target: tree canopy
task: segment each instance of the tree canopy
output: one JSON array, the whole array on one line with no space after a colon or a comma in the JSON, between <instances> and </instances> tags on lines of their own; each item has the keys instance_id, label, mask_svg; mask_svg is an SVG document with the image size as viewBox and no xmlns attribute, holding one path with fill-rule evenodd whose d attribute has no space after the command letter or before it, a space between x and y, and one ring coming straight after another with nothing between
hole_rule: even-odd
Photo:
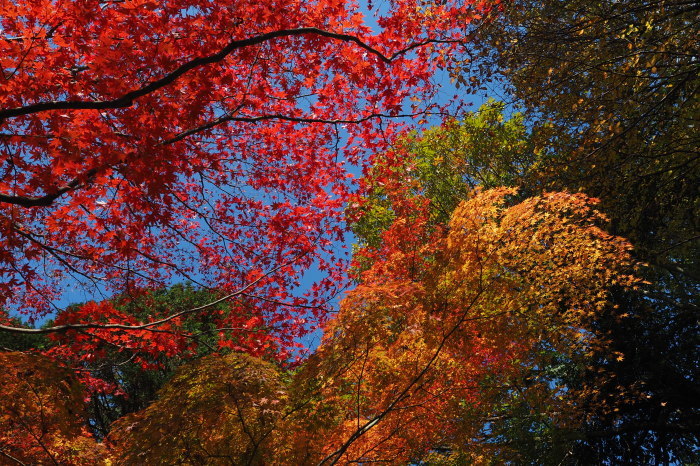
<instances>
[{"instance_id":1,"label":"tree canopy","mask_svg":"<svg viewBox=\"0 0 700 466\"><path fill-rule=\"evenodd\" d=\"M429 82L436 68L449 61L450 51L465 40L471 18L486 16L493 5L456 2L432 7L415 1L395 2L378 16L375 30L370 29L355 3L343 1L222 2L192 0L58 3L48 0L40 2L2 2L0 53L3 84L0 93L2 239L0 305L37 319L54 311L66 284L95 293L127 293L185 280L221 291L228 298L249 299L246 312L274 330L259 336L258 350L290 348L296 337L308 330L305 319L317 326L327 309L326 303L343 284L344 255L333 243L343 238L342 207L347 190L347 163L361 163L370 151L380 150L395 129L385 126L385 118L441 111L431 103L437 89ZM155 330L161 323L145 321L129 322L115 315L101 324L127 325L134 332ZM312 267L324 273L305 294L295 292L305 271ZM222 327L241 326L235 319Z\"/></svg>"},{"instance_id":2,"label":"tree canopy","mask_svg":"<svg viewBox=\"0 0 700 466\"><path fill-rule=\"evenodd\" d=\"M561 1L392 0L377 5L349 0L113 0L0 0L0 365L0 457L3 464L330 464L381 462L399 464L693 464L700 461L698 206L698 5L681 0ZM490 93L477 111L463 111L474 93Z\"/></svg>"},{"instance_id":3,"label":"tree canopy","mask_svg":"<svg viewBox=\"0 0 700 466\"><path fill-rule=\"evenodd\" d=\"M614 375L615 382L605 385L604 395L590 402L589 442L580 453L595 462L613 461L639 463L695 461L699 442L699 384L698 269L698 206L699 169L697 125L700 108L698 104L698 5L689 2L632 0L592 2L576 1L512 2L480 32L471 52L483 69L501 75L511 97L523 107L538 151L534 166L521 183L542 189L581 191L601 199L601 209L610 217L610 232L629 238L635 247L635 256L650 265L641 272L649 284L638 292L617 294L616 303L634 318L622 322L601 316L597 327L614 335L612 346L627 356L621 362L600 358L593 366ZM453 70L457 79L465 80L474 69L468 58ZM641 389L645 395L633 401L619 394Z\"/></svg>"}]
</instances>

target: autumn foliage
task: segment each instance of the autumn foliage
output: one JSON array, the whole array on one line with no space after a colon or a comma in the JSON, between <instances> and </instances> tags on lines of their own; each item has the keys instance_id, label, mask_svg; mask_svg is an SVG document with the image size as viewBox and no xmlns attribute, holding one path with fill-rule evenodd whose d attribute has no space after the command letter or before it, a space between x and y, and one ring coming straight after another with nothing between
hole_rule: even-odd
<instances>
[{"instance_id":1,"label":"autumn foliage","mask_svg":"<svg viewBox=\"0 0 700 466\"><path fill-rule=\"evenodd\" d=\"M608 290L613 286L633 286L637 282L630 274L629 243L611 236L596 226L602 220L592 200L580 195L553 193L508 205L516 191L504 188L476 193L456 209L446 230L421 245L415 238L426 225L425 219L398 218L384 235L381 259L362 275L362 282L341 304L339 313L327 329L327 336L318 351L317 377L322 381L321 404L334 399L341 407L332 442L325 433L318 448L329 462L388 461L398 463L425 457L437 447L478 457L481 449L472 443L499 402L535 369L545 363L544 349L575 361L605 342L605 336L591 332L590 319L609 305ZM552 411L560 411L560 423L576 423L576 413L565 414L561 394L543 384L536 389L532 398L547 396Z\"/></svg>"},{"instance_id":2,"label":"autumn foliage","mask_svg":"<svg viewBox=\"0 0 700 466\"><path fill-rule=\"evenodd\" d=\"M205 464L212 461L226 461L233 464L261 464L267 461L275 462L278 454L279 425L286 407L287 395L280 375L272 364L244 354L231 354L226 356L210 355L180 370L159 394L159 399L144 411L121 418L114 426L109 439L115 450L115 461L119 464L176 464L183 461L196 464Z\"/></svg>"},{"instance_id":3,"label":"autumn foliage","mask_svg":"<svg viewBox=\"0 0 700 466\"><path fill-rule=\"evenodd\" d=\"M398 1L378 17L376 31L369 28L355 3L340 0L263 2L147 1L16 2L4 0L2 4L0 54L3 83L0 92L0 135L2 147L0 288L1 305L37 319L51 312L68 284L91 294L131 293L185 280L218 290L230 298L249 298L247 316L271 328L245 350L288 349L296 338L323 319L327 300L343 285L344 253L333 244L343 236L342 208L347 188L347 163L360 163L368 152L382 149L394 130L383 118L440 111L430 103L436 91L428 80L464 38L470 19L488 14L491 5L454 2L432 6L412 1ZM295 292L304 273L312 266L323 273L306 295ZM88 313L106 316L100 323L124 324L123 316L95 310ZM232 315L221 321L222 328L245 326ZM141 322L134 332L158 328L156 323Z\"/></svg>"},{"instance_id":4,"label":"autumn foliage","mask_svg":"<svg viewBox=\"0 0 700 466\"><path fill-rule=\"evenodd\" d=\"M160 393L159 400L146 410L118 421L110 438L124 461L148 464L187 458L197 462L227 457L235 462L260 461L266 456L284 464L329 464L365 461L400 463L427 457L438 447L474 460L485 457L483 448L474 442L488 417L500 406L500 401L545 362L544 349L575 361L605 345L605 336L593 333L589 322L609 304L608 291L612 286L634 286L638 282L630 274L629 243L609 235L596 226L603 218L594 208L594 201L581 195L551 194L510 205L506 199L516 193L510 188L476 193L457 208L446 233L415 251L415 242L398 240L385 250L386 257L364 273L362 283L342 301L338 315L328 323L325 339L315 355L284 384L273 367L243 356L208 357L180 372ZM534 381L528 395L556 413L560 427L576 428L581 413L570 410L571 401L586 393L562 393L543 381ZM401 219L385 234L387 240L404 226L407 219ZM420 230L421 224L413 222L413 231Z\"/></svg>"},{"instance_id":5,"label":"autumn foliage","mask_svg":"<svg viewBox=\"0 0 700 466\"><path fill-rule=\"evenodd\" d=\"M416 464L562 464L594 450L596 461L683 458L697 433L694 375L681 369L693 366L693 273L693 210L698 200L682 170L691 170L694 62L683 38L696 7L665 0L657 5L635 0L571 7L550 1L394 0L378 5L347 0L78 0L0 0L0 464L314 464L361 463ZM448 77L469 94L497 75L523 104L523 114L491 99L476 113L462 113L460 96L446 97L438 79ZM670 336L652 340L663 356L650 370L630 329ZM615 443L625 434L638 435L639 454ZM659 101L639 109L635 102L647 94ZM350 230L357 241L352 257L345 248ZM662 446L665 434L674 435L669 451ZM555 22L562 37L547 33ZM643 123L658 108L653 125ZM579 56L596 65L586 69Z\"/></svg>"},{"instance_id":6,"label":"autumn foliage","mask_svg":"<svg viewBox=\"0 0 700 466\"><path fill-rule=\"evenodd\" d=\"M603 218L586 196L554 193L510 204L515 189L478 190L457 208L449 225L422 245L406 235L407 223L415 234L427 225L420 219L398 218L386 233L381 259L362 275L362 283L342 301L339 313L326 327L326 337L315 355L286 382L274 366L246 355L209 356L184 367L160 390L157 401L143 411L118 419L107 441L118 464L158 464L183 461L209 462L224 458L236 462L262 461L265 457L294 464L376 461L402 462L428 457L437 447L478 460L484 452L472 442L501 399L544 362L543 349L574 361L605 345L605 335L596 334L590 326L591 318L609 306L608 295L611 286L633 287L637 282L630 274L629 244L604 232L597 226ZM561 425L575 427L578 413L568 412L563 394L541 380L532 394L557 412ZM567 401L586 394L566 393Z\"/></svg>"},{"instance_id":7,"label":"autumn foliage","mask_svg":"<svg viewBox=\"0 0 700 466\"><path fill-rule=\"evenodd\" d=\"M65 368L59 368L50 359L41 356L11 352L0 352L0 386L2 390L2 411L0 415L0 456L3 464L95 464L105 457L105 446L99 445L87 430L85 423L86 418L83 406L83 390L72 372Z\"/></svg>"}]
</instances>

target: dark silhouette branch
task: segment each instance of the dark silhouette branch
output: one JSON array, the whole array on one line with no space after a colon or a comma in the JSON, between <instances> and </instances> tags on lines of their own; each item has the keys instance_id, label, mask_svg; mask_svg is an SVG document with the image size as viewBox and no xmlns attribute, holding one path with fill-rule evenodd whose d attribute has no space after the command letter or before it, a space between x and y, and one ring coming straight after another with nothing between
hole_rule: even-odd
<instances>
[{"instance_id":1,"label":"dark silhouette branch","mask_svg":"<svg viewBox=\"0 0 700 466\"><path fill-rule=\"evenodd\" d=\"M422 113L402 114L392 115L381 113L374 113L356 118L337 119L296 116L285 115L281 114L274 114L254 116L238 116L232 113L227 114L207 123L182 132L160 143L161 145L165 145L180 141L192 135L231 121L249 123L257 123L270 120L275 120L292 122L297 123L316 123L333 125L338 124L358 124L376 118L410 118L423 115L437 113L420 112Z\"/></svg>"},{"instance_id":2,"label":"dark silhouette branch","mask_svg":"<svg viewBox=\"0 0 700 466\"><path fill-rule=\"evenodd\" d=\"M188 61L161 78L135 90L129 92L117 98L97 101L73 100L42 102L14 108L0 110L0 122L10 118L54 110L101 110L131 107L136 100L152 93L174 82L188 71L221 61L236 50L260 44L277 38L307 35L316 35L354 44L379 58L383 63L389 63L398 57L415 49L431 43L447 43L456 41L438 40L427 40L412 44L407 47L388 56L367 44L356 36L340 33L336 33L312 27L279 30L244 39L234 40L218 52L213 54Z\"/></svg>"},{"instance_id":3,"label":"dark silhouette branch","mask_svg":"<svg viewBox=\"0 0 700 466\"><path fill-rule=\"evenodd\" d=\"M54 201L67 192L77 189L83 186L86 180L88 181L98 173L98 168L93 168L84 173L81 177L77 177L58 189L51 193L46 194L42 196L22 196L8 195L0 193L0 202L16 205L27 208L34 207L47 207L53 204Z\"/></svg>"}]
</instances>

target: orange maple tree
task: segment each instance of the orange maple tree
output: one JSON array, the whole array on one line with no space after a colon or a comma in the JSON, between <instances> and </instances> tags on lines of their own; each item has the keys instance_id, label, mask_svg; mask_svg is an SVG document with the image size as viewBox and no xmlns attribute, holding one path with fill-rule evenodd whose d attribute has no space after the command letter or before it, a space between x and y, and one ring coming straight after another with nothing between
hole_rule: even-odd
<instances>
[{"instance_id":1,"label":"orange maple tree","mask_svg":"<svg viewBox=\"0 0 700 466\"><path fill-rule=\"evenodd\" d=\"M0 400L2 407L0 414L0 463L5 464L98 464L106 455L106 449L95 441L86 428L86 418L82 403L84 394L82 388L70 370L56 366L49 358L16 352L0 352Z\"/></svg>"},{"instance_id":2,"label":"orange maple tree","mask_svg":"<svg viewBox=\"0 0 700 466\"><path fill-rule=\"evenodd\" d=\"M606 334L597 333L591 324L597 314L610 307L609 292L614 286L636 287L629 243L606 233L598 226L604 218L594 207L596 201L581 194L552 193L514 203L515 189L478 190L458 206L446 228L435 228L418 209L397 217L385 234L372 266L362 274L360 285L342 302L338 316L329 323L324 341L302 374L316 381L317 403L301 420L299 430L308 434L303 452L323 464L354 462L379 462L400 463L425 459L439 451L458 453L472 462L482 460L490 445L476 441L490 414L538 368L547 363L547 351L574 361L606 345ZM544 383L530 393L533 402L546 403L559 427L574 427L580 413L568 413L572 397L586 394L565 393L554 383ZM312 426L318 421L327 426L319 431Z\"/></svg>"}]
</instances>

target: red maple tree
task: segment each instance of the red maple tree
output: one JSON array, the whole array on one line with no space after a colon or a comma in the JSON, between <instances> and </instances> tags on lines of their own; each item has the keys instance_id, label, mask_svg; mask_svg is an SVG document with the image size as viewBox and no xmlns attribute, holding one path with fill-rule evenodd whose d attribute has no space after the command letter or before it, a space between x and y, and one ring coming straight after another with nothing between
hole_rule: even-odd
<instances>
[{"instance_id":1,"label":"red maple tree","mask_svg":"<svg viewBox=\"0 0 700 466\"><path fill-rule=\"evenodd\" d=\"M230 312L220 320L223 328L254 332L245 349L254 353L288 347L302 334L323 318L325 304L341 285L345 262L335 243L343 237L342 208L348 188L347 165L361 163L366 153L383 149L396 126L385 118L436 111L429 103L437 90L429 80L467 36L470 21L486 16L498 2L450 1L430 4L414 0L395 0L377 18L376 30L369 28L356 2L341 0L281 0L220 2L201 0L83 0L71 2L1 0L0 5L0 171L0 306L37 318L53 312L67 287L79 287L95 294L133 293L185 280L221 291L221 299L238 299L245 312ZM117 330L118 339L129 333L141 342L148 333L177 331L179 312L143 321L122 315L108 303L90 304L47 330L20 330L4 324L5 331L82 332ZM304 297L297 291L304 272L315 266L324 273Z\"/></svg>"}]
</instances>

